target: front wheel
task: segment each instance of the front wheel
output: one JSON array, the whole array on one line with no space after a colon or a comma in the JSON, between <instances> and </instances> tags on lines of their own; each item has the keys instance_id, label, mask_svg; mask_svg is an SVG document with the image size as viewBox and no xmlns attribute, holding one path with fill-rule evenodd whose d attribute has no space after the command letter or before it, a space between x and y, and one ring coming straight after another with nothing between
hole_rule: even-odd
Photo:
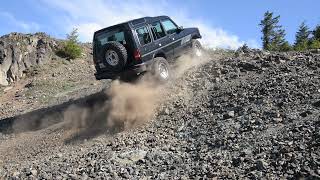
<instances>
[{"instance_id":1,"label":"front wheel","mask_svg":"<svg viewBox=\"0 0 320 180\"><path fill-rule=\"evenodd\" d=\"M161 82L167 82L170 78L171 77L169 65L166 59L162 57L156 57L152 66L151 72L154 77Z\"/></svg>"},{"instance_id":2,"label":"front wheel","mask_svg":"<svg viewBox=\"0 0 320 180\"><path fill-rule=\"evenodd\" d=\"M203 50L203 49L201 44L198 40L194 39L192 41L192 56L195 57L202 57L204 53Z\"/></svg>"}]
</instances>

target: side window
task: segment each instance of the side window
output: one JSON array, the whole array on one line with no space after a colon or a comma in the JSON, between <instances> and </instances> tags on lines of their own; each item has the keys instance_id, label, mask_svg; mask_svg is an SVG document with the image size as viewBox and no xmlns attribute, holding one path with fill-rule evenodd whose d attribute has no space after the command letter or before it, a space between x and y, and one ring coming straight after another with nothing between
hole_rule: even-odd
<instances>
[{"instance_id":1,"label":"side window","mask_svg":"<svg viewBox=\"0 0 320 180\"><path fill-rule=\"evenodd\" d=\"M140 43L142 46L151 42L151 38L148 30L147 27L144 27L136 29L136 32L138 36Z\"/></svg>"},{"instance_id":2,"label":"side window","mask_svg":"<svg viewBox=\"0 0 320 180\"><path fill-rule=\"evenodd\" d=\"M168 34L172 34L176 32L177 32L177 26L169 19L165 19L167 20L162 21L163 26L165 30Z\"/></svg>"},{"instance_id":3,"label":"side window","mask_svg":"<svg viewBox=\"0 0 320 180\"><path fill-rule=\"evenodd\" d=\"M162 27L160 22L154 22L156 23L152 23L151 26L153 35L155 40L165 36L166 35Z\"/></svg>"}]
</instances>

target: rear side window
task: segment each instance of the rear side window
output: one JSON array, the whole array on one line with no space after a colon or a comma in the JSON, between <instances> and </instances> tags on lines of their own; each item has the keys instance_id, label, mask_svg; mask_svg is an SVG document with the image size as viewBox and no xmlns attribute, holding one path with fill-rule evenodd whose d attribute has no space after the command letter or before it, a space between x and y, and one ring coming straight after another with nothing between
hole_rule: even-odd
<instances>
[{"instance_id":1,"label":"rear side window","mask_svg":"<svg viewBox=\"0 0 320 180\"><path fill-rule=\"evenodd\" d=\"M138 36L140 43L142 46L151 42L151 39L148 28L147 27L144 27L136 29L136 32Z\"/></svg>"},{"instance_id":2,"label":"rear side window","mask_svg":"<svg viewBox=\"0 0 320 180\"><path fill-rule=\"evenodd\" d=\"M160 23L161 22L156 22L151 24L152 30L153 35L155 40L165 36L166 35L163 28L162 27Z\"/></svg>"},{"instance_id":3,"label":"rear side window","mask_svg":"<svg viewBox=\"0 0 320 180\"><path fill-rule=\"evenodd\" d=\"M176 32L177 32L177 26L169 19L162 21L163 26L165 30L168 34L172 34Z\"/></svg>"}]
</instances>

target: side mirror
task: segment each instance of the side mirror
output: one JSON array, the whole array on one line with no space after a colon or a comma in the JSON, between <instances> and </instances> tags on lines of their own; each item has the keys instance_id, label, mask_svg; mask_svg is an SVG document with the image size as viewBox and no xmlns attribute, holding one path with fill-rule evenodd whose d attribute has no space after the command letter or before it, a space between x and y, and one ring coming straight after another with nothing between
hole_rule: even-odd
<instances>
[{"instance_id":1,"label":"side mirror","mask_svg":"<svg viewBox=\"0 0 320 180\"><path fill-rule=\"evenodd\" d=\"M182 30L183 32L183 26L179 26L177 29L177 31L179 34Z\"/></svg>"}]
</instances>

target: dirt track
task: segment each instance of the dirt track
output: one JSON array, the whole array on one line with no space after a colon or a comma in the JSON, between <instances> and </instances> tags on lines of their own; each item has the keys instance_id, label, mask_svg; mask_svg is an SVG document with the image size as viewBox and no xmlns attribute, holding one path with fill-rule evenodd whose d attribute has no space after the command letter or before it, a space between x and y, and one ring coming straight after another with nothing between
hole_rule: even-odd
<instances>
[{"instance_id":1,"label":"dirt track","mask_svg":"<svg viewBox=\"0 0 320 180\"><path fill-rule=\"evenodd\" d=\"M0 170L0 175L6 178L10 177L56 179L104 178L115 179L168 179L227 178L238 179L249 178L254 179L259 178L294 178L304 177L312 179L320 178L320 150L319 146L320 138L320 60L319 55L306 53L307 54L274 55L266 55L259 58L250 55L249 57L214 59L196 68L191 69L172 83L163 87L166 91L159 97L160 101L152 117L144 124L135 124L137 119L129 120L134 123L126 127L126 122L116 121L109 122L111 102L110 93L99 92L90 96L16 117L0 121L0 156L3 164ZM74 121L66 121L66 116Z\"/></svg>"}]
</instances>

